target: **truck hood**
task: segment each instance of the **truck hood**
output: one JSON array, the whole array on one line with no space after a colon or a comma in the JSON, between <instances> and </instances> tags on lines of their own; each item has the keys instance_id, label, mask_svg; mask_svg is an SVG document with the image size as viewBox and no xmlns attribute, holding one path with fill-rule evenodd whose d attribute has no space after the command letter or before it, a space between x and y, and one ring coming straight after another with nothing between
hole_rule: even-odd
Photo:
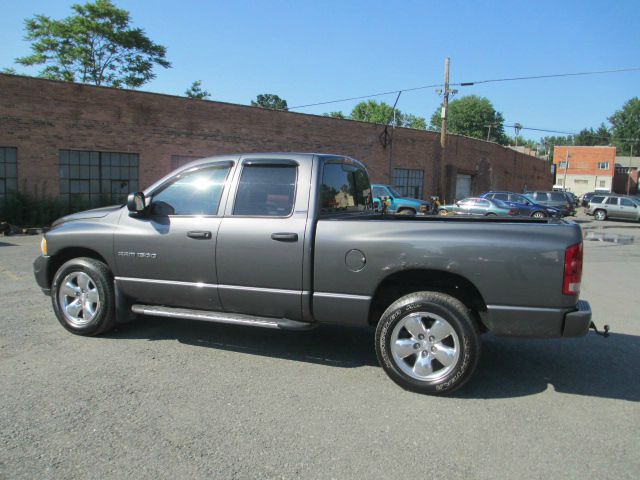
<instances>
[{"instance_id":1,"label":"truck hood","mask_svg":"<svg viewBox=\"0 0 640 480\"><path fill-rule=\"evenodd\" d=\"M79 212L62 217L53 222L51 226L54 227L66 222L104 217L110 213L120 209L123 205L113 205Z\"/></svg>"}]
</instances>

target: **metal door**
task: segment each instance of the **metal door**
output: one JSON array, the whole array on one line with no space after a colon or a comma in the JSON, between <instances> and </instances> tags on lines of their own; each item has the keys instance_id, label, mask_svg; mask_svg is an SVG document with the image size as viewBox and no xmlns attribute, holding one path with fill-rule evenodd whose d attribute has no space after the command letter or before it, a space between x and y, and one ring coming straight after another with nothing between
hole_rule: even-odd
<instances>
[{"instance_id":1,"label":"metal door","mask_svg":"<svg viewBox=\"0 0 640 480\"><path fill-rule=\"evenodd\" d=\"M217 249L217 261L220 297L225 310L239 313L299 320L302 315L302 296L310 293L302 291L303 248L308 209L308 196L296 194L296 185L310 185L311 168L299 168L297 162L286 160L250 159L243 161L232 188L236 193L234 202L229 202L219 233Z\"/></svg>"},{"instance_id":2,"label":"metal door","mask_svg":"<svg viewBox=\"0 0 640 480\"><path fill-rule=\"evenodd\" d=\"M114 238L118 276L116 280L119 290L142 303L210 310L221 310L217 284L215 248L218 231L221 222L222 202L226 195L225 182L233 162L225 161L194 168L178 175L149 195L147 211L144 215L136 215L124 210Z\"/></svg>"},{"instance_id":3,"label":"metal door","mask_svg":"<svg viewBox=\"0 0 640 480\"><path fill-rule=\"evenodd\" d=\"M456 193L455 198L460 199L468 197L471 195L472 180L472 176L463 174L457 174L456 181Z\"/></svg>"}]
</instances>

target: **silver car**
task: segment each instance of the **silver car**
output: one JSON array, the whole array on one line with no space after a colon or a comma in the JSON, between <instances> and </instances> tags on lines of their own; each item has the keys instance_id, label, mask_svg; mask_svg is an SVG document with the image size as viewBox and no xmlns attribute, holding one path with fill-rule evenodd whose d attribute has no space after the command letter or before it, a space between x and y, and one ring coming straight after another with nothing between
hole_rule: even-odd
<instances>
[{"instance_id":1,"label":"silver car","mask_svg":"<svg viewBox=\"0 0 640 480\"><path fill-rule=\"evenodd\" d=\"M605 194L607 195L594 195L591 199L588 207L587 214L593 215L596 220L616 219L640 221L640 204L635 200L630 197L619 195Z\"/></svg>"}]
</instances>

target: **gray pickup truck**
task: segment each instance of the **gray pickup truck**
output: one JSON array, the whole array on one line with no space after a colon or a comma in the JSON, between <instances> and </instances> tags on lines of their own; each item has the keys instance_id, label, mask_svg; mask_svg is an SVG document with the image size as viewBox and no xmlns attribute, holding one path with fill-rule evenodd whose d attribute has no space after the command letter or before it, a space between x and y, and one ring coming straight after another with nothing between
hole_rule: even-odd
<instances>
[{"instance_id":1,"label":"gray pickup truck","mask_svg":"<svg viewBox=\"0 0 640 480\"><path fill-rule=\"evenodd\" d=\"M442 394L454 391L470 378L480 358L480 334L489 331L496 335L530 337L570 337L586 335L592 321L589 304L579 299L582 264L582 240L580 226L560 220L512 219L425 216L419 217L385 215L373 211L370 181L363 163L344 156L280 153L218 156L192 162L155 183L144 192L131 193L125 206L101 208L70 215L56 221L41 242L42 253L33 264L37 283L51 298L58 321L70 332L81 335L97 335L140 314L260 327L302 330L324 323L376 327L375 346L381 366L396 383L407 389L423 393Z\"/></svg>"}]
</instances>

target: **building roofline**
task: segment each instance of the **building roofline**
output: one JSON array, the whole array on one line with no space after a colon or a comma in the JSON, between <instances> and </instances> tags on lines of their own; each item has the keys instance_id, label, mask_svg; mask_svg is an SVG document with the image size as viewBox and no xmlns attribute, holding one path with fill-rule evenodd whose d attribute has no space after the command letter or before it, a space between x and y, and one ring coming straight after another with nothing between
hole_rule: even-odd
<instances>
[{"instance_id":1,"label":"building roofline","mask_svg":"<svg viewBox=\"0 0 640 480\"><path fill-rule=\"evenodd\" d=\"M191 98L178 95L116 87L92 85L78 82L73 82L61 80L37 77L19 74L0 73L0 78L5 77L22 78L29 81L40 82L46 82L64 85L72 85L79 86L83 88L108 90L133 94L158 96L178 99L184 101L202 102L216 104L266 111L287 115L292 115L308 117L315 117L335 121L351 122L369 126L374 125L385 128L385 124L369 122L344 118L344 119L322 115L309 113L296 112L288 110L266 109L262 107L221 101ZM476 141L495 145L522 155L542 160L545 160L539 157L521 152L495 142L460 134L452 133L447 133L448 136L467 138ZM416 132L424 132L432 134L440 134L439 130L417 129L406 127L396 127L394 128Z\"/></svg>"}]
</instances>

